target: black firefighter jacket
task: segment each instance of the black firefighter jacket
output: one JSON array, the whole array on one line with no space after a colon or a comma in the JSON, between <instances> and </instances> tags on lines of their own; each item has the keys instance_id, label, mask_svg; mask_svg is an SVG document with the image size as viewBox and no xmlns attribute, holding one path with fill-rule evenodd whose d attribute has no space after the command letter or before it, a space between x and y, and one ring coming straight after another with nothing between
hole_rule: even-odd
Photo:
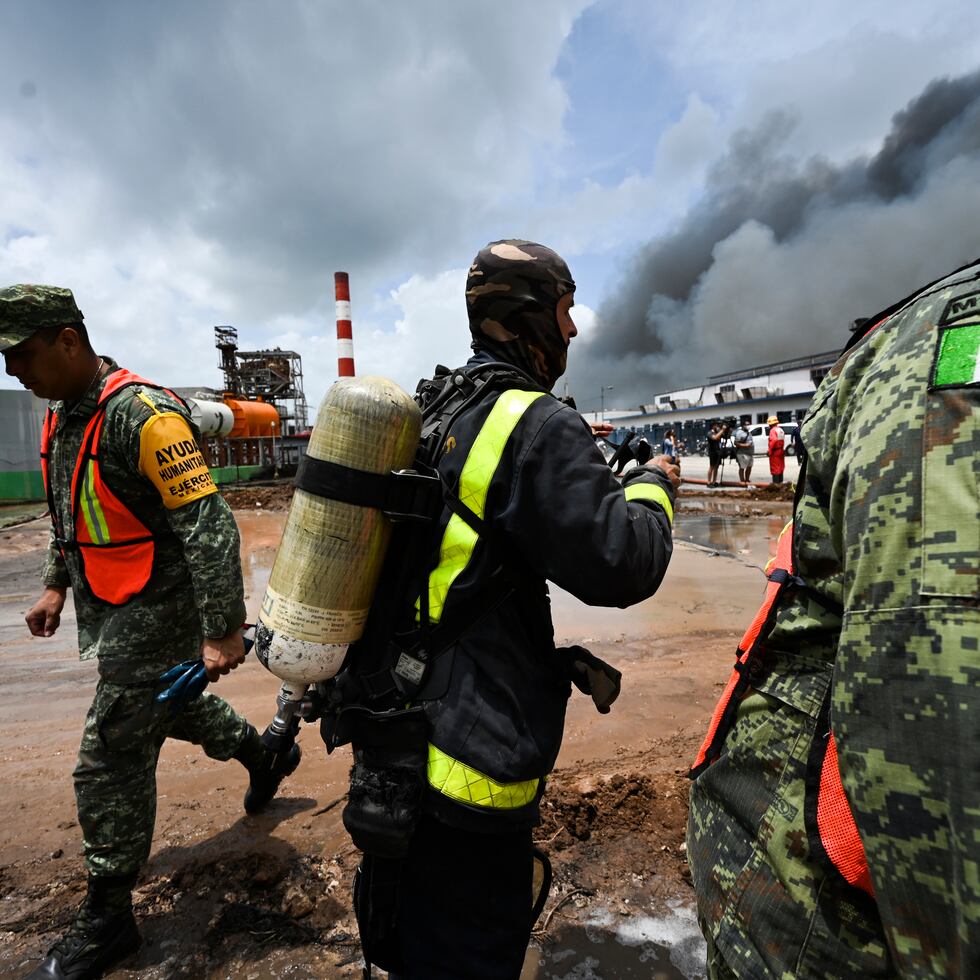
<instances>
[{"instance_id":1,"label":"black firefighter jacket","mask_svg":"<svg viewBox=\"0 0 980 980\"><path fill-rule=\"evenodd\" d=\"M440 659L423 695L430 728L427 809L443 821L476 830L503 830L537 822L539 799L560 747L570 686L567 659L556 653L547 582L551 581L589 605L627 607L652 595L662 582L671 553L674 492L667 476L657 468L636 467L619 483L606 465L587 424L575 410L539 391L493 390L457 418L445 434L438 467L446 482L485 524L480 535L446 509L434 535L429 594L431 622L451 613L455 603L479 603L488 577L503 564L515 583L512 593L480 617Z\"/></svg>"}]
</instances>

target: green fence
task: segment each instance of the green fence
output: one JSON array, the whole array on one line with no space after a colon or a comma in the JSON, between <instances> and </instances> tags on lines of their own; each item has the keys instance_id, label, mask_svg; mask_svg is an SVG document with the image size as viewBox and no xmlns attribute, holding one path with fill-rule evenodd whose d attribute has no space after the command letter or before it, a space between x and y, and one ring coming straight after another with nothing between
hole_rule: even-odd
<instances>
[{"instance_id":1,"label":"green fence","mask_svg":"<svg viewBox=\"0 0 980 980\"><path fill-rule=\"evenodd\" d=\"M19 501L44 500L45 496L40 469L31 471L9 472L0 472L0 501ZM261 468L256 465L238 467L234 466L214 468L210 471L216 484L222 484L248 480Z\"/></svg>"},{"instance_id":2,"label":"green fence","mask_svg":"<svg viewBox=\"0 0 980 980\"><path fill-rule=\"evenodd\" d=\"M40 469L33 471L7 472L0 472L0 500L43 500L45 496Z\"/></svg>"}]
</instances>

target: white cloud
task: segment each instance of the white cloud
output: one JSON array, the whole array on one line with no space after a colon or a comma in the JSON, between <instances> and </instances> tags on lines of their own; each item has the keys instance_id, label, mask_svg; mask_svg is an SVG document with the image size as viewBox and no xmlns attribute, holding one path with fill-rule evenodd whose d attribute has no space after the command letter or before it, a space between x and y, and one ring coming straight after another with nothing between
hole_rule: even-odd
<instances>
[{"instance_id":1,"label":"white cloud","mask_svg":"<svg viewBox=\"0 0 980 980\"><path fill-rule=\"evenodd\" d=\"M540 229L539 240L546 240L564 255L573 256L595 251L613 250L646 237L652 227L664 226L682 214L701 188L706 170L718 153L720 122L718 112L695 92L689 95L681 116L661 133L653 160L648 170L629 174L615 185L604 185L592 179L586 179L579 190L570 199L550 205L539 205L533 217L532 233Z\"/></svg>"},{"instance_id":2,"label":"white cloud","mask_svg":"<svg viewBox=\"0 0 980 980\"><path fill-rule=\"evenodd\" d=\"M907 103L935 77L959 75L974 69L978 60L975 34L963 27L976 21L976 8L972 0L941 0L937 4L913 0L823 0L819 3L791 0L692 0L684 4L655 4L642 0L624 0L610 7L610 15L619 19L623 30L647 40L672 67L675 84L697 89L721 114L725 127L720 143L734 130L751 126L771 110L790 108L800 121L793 146L800 157L819 153L837 160L874 149L877 135L886 129L895 107Z\"/></svg>"},{"instance_id":3,"label":"white cloud","mask_svg":"<svg viewBox=\"0 0 980 980\"><path fill-rule=\"evenodd\" d=\"M537 157L561 146L566 96L552 69L583 0L496 3L479 9L429 0L411 5L284 2L273 5L176 2L166 5L7 5L0 48L0 156L0 281L50 282L72 287L97 341L135 368L148 359L161 381L192 384L214 379L211 325L231 322L261 345L272 340L278 318L293 316L315 332L297 335L298 350L320 335L320 314L332 304L332 271L344 267L363 294L416 273L424 279L468 258L486 240L483 225L499 226L498 207L533 182Z\"/></svg>"}]
</instances>

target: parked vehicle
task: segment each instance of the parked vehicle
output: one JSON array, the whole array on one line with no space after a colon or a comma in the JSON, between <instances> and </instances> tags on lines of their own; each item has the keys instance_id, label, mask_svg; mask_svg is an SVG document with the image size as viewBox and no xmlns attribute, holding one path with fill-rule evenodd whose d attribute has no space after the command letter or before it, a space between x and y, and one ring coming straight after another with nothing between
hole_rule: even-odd
<instances>
[{"instance_id":1,"label":"parked vehicle","mask_svg":"<svg viewBox=\"0 0 980 980\"><path fill-rule=\"evenodd\" d=\"M770 427L764 423L749 426L748 431L752 438L754 455L768 455L768 435ZM784 440L785 454L788 456L796 454L793 444L793 433L799 427L796 422L782 422L778 424L784 433Z\"/></svg>"}]
</instances>

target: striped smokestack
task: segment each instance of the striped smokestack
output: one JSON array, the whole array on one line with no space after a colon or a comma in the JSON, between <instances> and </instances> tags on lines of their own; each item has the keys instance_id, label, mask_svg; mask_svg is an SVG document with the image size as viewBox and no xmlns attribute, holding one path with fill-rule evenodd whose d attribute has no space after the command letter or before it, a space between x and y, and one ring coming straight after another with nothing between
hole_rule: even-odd
<instances>
[{"instance_id":1,"label":"striped smokestack","mask_svg":"<svg viewBox=\"0 0 980 980\"><path fill-rule=\"evenodd\" d=\"M351 310L348 273L344 272L335 272L335 301L337 332L338 362L338 377L351 377L355 375L353 351Z\"/></svg>"}]
</instances>

